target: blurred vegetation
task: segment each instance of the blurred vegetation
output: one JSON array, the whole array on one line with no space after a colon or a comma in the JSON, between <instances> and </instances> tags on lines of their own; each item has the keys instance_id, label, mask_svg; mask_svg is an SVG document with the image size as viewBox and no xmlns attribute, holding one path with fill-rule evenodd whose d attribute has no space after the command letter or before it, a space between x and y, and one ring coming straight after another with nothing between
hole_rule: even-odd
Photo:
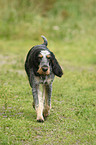
<instances>
[{"instance_id":1,"label":"blurred vegetation","mask_svg":"<svg viewBox=\"0 0 96 145\"><path fill-rule=\"evenodd\" d=\"M0 0L0 145L58 145L56 144L65 145L96 145L96 76L96 0L36 0ZM53 84L52 101L52 106L51 111L49 116L45 122L41 124L36 122L36 113L34 109L32 109L32 95L28 80L24 70L24 62L26 55L31 47L42 42L41 35L45 35L48 39L49 44L48 47L55 55L63 69L64 73L63 77L60 79L56 77Z\"/></svg>"},{"instance_id":2,"label":"blurred vegetation","mask_svg":"<svg viewBox=\"0 0 96 145\"><path fill-rule=\"evenodd\" d=\"M95 27L96 21L96 1L94 0L78 0L80 1L74 0L39 0L1 0L0 3L0 38L13 39L33 39L38 40L42 34L53 39L60 39L66 41L75 40L90 34L95 35L96 31Z\"/></svg>"}]
</instances>

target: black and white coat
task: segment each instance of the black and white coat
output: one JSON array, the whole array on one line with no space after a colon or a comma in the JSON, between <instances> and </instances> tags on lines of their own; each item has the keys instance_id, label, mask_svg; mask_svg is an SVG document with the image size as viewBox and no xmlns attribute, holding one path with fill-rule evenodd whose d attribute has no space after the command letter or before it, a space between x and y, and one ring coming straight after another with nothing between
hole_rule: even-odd
<instances>
[{"instance_id":1,"label":"black and white coat","mask_svg":"<svg viewBox=\"0 0 96 145\"><path fill-rule=\"evenodd\" d=\"M42 122L44 121L44 118L48 116L50 108L51 108L51 102L52 84L55 75L59 77L61 77L63 74L62 70L57 60L56 59L54 54L47 48L47 43L48 45L47 39L43 36L41 37L44 39L44 43L40 45L37 45L31 48L28 53L27 56L25 63L25 69L28 76L29 81L31 88L32 86L33 100L33 106L36 110L37 116L37 121Z\"/></svg>"}]
</instances>

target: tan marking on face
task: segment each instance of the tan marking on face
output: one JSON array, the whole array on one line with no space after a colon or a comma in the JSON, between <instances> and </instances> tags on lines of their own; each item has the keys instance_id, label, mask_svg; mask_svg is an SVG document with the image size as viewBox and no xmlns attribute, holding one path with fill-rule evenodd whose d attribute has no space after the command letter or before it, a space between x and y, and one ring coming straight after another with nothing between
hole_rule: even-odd
<instances>
[{"instance_id":1,"label":"tan marking on face","mask_svg":"<svg viewBox=\"0 0 96 145\"><path fill-rule=\"evenodd\" d=\"M44 56L41 54L39 54L38 57L41 58Z\"/></svg>"},{"instance_id":2,"label":"tan marking on face","mask_svg":"<svg viewBox=\"0 0 96 145\"><path fill-rule=\"evenodd\" d=\"M49 58L52 56L48 55L45 57Z\"/></svg>"},{"instance_id":3,"label":"tan marking on face","mask_svg":"<svg viewBox=\"0 0 96 145\"><path fill-rule=\"evenodd\" d=\"M50 69L48 67L48 69L45 73L39 65L39 68L37 72L38 73L41 75L49 75L50 73Z\"/></svg>"}]
</instances>

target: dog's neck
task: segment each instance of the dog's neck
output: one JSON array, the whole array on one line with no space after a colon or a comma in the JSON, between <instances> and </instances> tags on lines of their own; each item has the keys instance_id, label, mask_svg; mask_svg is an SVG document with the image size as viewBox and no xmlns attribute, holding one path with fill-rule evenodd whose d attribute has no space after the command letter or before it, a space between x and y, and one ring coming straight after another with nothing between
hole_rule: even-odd
<instances>
[{"instance_id":1,"label":"dog's neck","mask_svg":"<svg viewBox=\"0 0 96 145\"><path fill-rule=\"evenodd\" d=\"M48 76L44 75L46 76L41 75L43 76L40 76L40 83L42 84L46 84L48 79Z\"/></svg>"}]
</instances>

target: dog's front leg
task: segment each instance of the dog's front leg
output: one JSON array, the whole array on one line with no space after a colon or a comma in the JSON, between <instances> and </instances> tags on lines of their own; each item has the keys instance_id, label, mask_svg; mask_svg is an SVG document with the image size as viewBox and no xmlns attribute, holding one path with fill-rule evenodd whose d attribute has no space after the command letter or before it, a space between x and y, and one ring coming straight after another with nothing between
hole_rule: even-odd
<instances>
[{"instance_id":1,"label":"dog's front leg","mask_svg":"<svg viewBox=\"0 0 96 145\"><path fill-rule=\"evenodd\" d=\"M40 92L39 85L33 84L32 89L33 94L34 104L36 110L37 116L37 121L39 122L43 122L44 121L43 114L43 102L42 93Z\"/></svg>"},{"instance_id":2,"label":"dog's front leg","mask_svg":"<svg viewBox=\"0 0 96 145\"><path fill-rule=\"evenodd\" d=\"M51 107L51 101L52 87L52 83L50 84L45 85L45 101L44 112L43 110L44 117L47 117L49 114Z\"/></svg>"}]
</instances>

